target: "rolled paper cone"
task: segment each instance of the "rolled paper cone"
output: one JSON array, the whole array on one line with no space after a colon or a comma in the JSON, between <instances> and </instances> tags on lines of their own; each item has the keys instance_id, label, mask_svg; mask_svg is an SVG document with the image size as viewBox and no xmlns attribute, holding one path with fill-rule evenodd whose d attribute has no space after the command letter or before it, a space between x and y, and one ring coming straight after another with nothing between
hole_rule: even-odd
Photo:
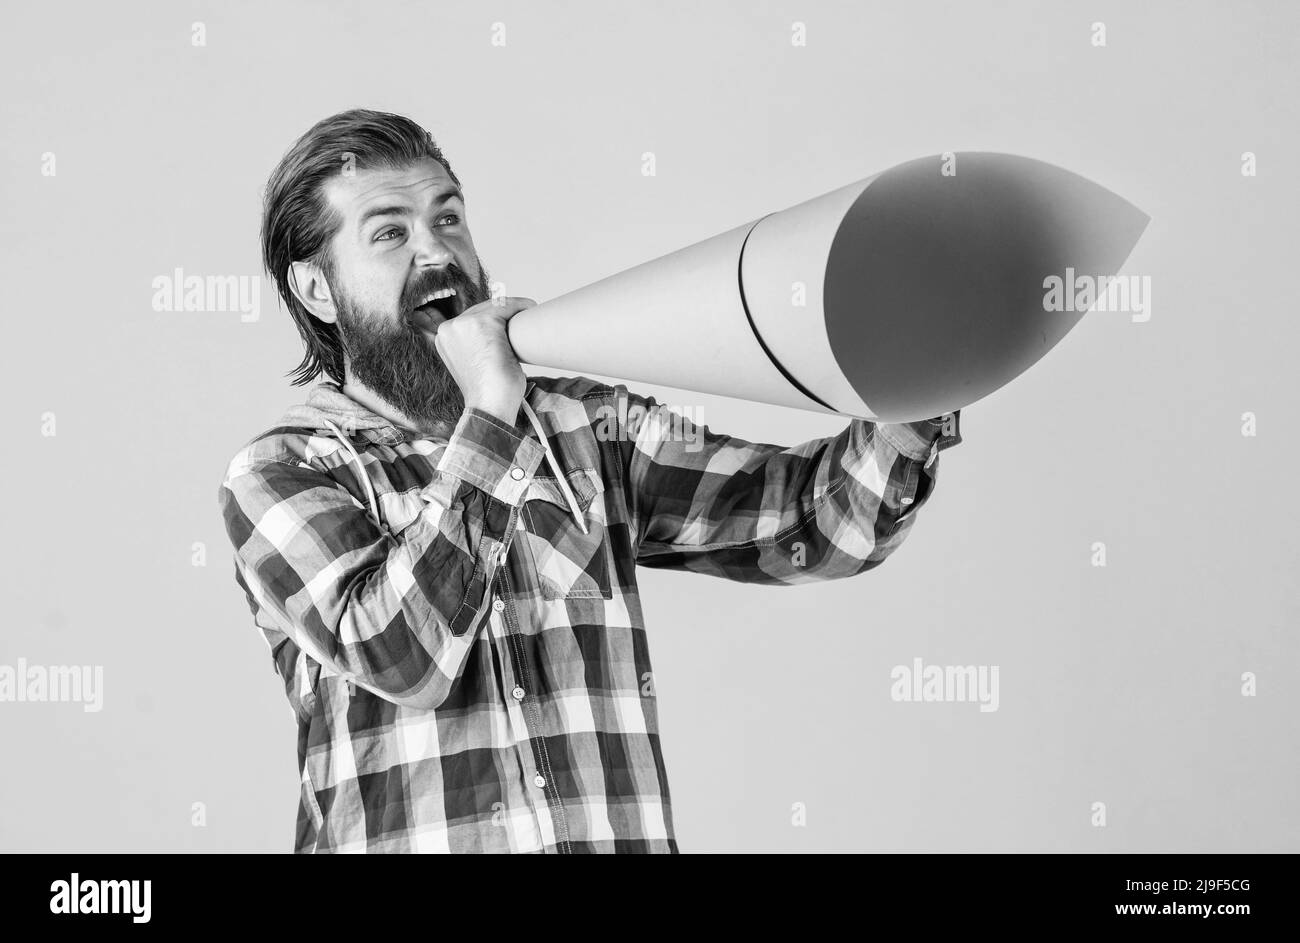
<instances>
[{"instance_id":1,"label":"rolled paper cone","mask_svg":"<svg viewBox=\"0 0 1300 943\"><path fill-rule=\"evenodd\" d=\"M1126 260L1150 218L1115 194L1074 173L1034 159L994 153L959 153L947 164L938 156L913 160L538 305L511 318L508 337L523 363L889 422L915 421L962 408L998 389L1033 365L1081 319L1082 312L1045 310L1046 279L1072 270L1099 278L1113 276Z\"/></svg>"},{"instance_id":2,"label":"rolled paper cone","mask_svg":"<svg viewBox=\"0 0 1300 943\"><path fill-rule=\"evenodd\" d=\"M611 276L513 315L508 325L508 337L521 362L577 373L590 373L799 408L834 413L793 386L760 344L744 309L739 284L739 265L744 238L753 226L752 222Z\"/></svg>"}]
</instances>

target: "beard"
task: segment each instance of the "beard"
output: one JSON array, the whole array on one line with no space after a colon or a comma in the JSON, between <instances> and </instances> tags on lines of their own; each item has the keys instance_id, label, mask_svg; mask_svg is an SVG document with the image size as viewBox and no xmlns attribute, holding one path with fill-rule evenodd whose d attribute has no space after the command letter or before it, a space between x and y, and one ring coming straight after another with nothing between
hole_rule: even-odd
<instances>
[{"instance_id":1,"label":"beard","mask_svg":"<svg viewBox=\"0 0 1300 943\"><path fill-rule=\"evenodd\" d=\"M460 312L489 299L490 287L487 272L480 262L477 284L454 262L442 271L429 271L406 287L399 305L398 315L366 309L332 286L338 309L338 326L342 345L351 373L355 378L424 429L456 425L464 409L463 394L437 352L430 336L407 319L417 302L435 289L453 287L462 301Z\"/></svg>"}]
</instances>

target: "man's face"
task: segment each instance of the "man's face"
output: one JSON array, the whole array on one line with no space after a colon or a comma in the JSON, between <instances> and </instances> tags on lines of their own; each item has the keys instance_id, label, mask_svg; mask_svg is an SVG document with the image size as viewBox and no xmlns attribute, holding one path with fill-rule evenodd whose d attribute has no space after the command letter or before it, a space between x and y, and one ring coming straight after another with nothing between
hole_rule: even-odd
<instances>
[{"instance_id":1,"label":"man's face","mask_svg":"<svg viewBox=\"0 0 1300 943\"><path fill-rule=\"evenodd\" d=\"M441 164L431 159L397 170L373 169L335 178L326 186L326 197L343 220L331 243L334 271L329 283L338 312L338 325L351 375L422 426L443 422L454 425L463 410L463 396L436 351L430 332L444 321L489 298L489 279L476 253L467 223L463 197ZM430 301L430 295L449 289L455 294Z\"/></svg>"}]
</instances>

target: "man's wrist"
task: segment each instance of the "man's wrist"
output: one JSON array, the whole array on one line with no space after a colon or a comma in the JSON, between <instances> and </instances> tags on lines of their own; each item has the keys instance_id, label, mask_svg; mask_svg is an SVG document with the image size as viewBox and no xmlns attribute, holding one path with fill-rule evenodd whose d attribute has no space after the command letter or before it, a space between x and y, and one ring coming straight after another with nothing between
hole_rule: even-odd
<instances>
[{"instance_id":1,"label":"man's wrist","mask_svg":"<svg viewBox=\"0 0 1300 943\"><path fill-rule=\"evenodd\" d=\"M466 402L465 406L466 410L473 408L485 412L509 426L517 425L520 401L516 400L513 405L500 401L495 402L485 401Z\"/></svg>"}]
</instances>

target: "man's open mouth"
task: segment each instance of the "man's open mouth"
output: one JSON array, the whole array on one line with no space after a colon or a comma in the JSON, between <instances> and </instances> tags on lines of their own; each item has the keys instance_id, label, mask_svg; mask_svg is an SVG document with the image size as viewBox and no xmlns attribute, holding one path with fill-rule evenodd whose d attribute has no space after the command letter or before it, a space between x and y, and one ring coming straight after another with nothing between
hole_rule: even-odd
<instances>
[{"instance_id":1,"label":"man's open mouth","mask_svg":"<svg viewBox=\"0 0 1300 943\"><path fill-rule=\"evenodd\" d=\"M429 293L419 305L414 309L416 313L430 319L435 311L446 321L457 316L462 310L462 302L457 290L449 287Z\"/></svg>"}]
</instances>

